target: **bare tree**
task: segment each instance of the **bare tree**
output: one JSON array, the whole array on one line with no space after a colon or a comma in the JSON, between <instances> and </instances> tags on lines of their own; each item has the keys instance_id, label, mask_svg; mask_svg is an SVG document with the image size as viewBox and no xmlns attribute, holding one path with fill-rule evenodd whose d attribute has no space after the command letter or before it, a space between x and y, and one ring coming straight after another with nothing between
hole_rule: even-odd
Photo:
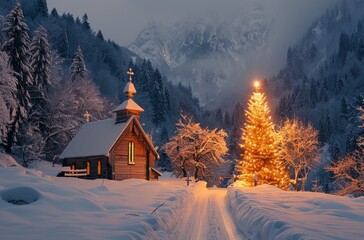
<instances>
[{"instance_id":1,"label":"bare tree","mask_svg":"<svg viewBox=\"0 0 364 240\"><path fill-rule=\"evenodd\" d=\"M318 138L318 131L314 129L310 123L306 125L295 117L293 120L286 120L281 128L279 132L280 141L280 145L279 154L288 167L292 176L291 183L296 191L302 190L303 192L308 175L314 165L318 163L320 158L320 154Z\"/></svg>"},{"instance_id":2,"label":"bare tree","mask_svg":"<svg viewBox=\"0 0 364 240\"><path fill-rule=\"evenodd\" d=\"M357 196L360 196L364 194L364 165L363 150L358 151L354 151L353 153L350 153L340 159L336 162L332 164L333 165L327 169L333 172L335 181L338 185L340 189L338 194L342 195L353 194Z\"/></svg>"},{"instance_id":3,"label":"bare tree","mask_svg":"<svg viewBox=\"0 0 364 240\"><path fill-rule=\"evenodd\" d=\"M333 173L336 182L340 188L339 193L340 195L353 194L357 196L361 196L364 195L364 137L360 136L357 143L358 150L348 154L340 159L327 169ZM362 113L359 117L360 120L364 120L364 108L360 107L359 110ZM364 127L363 123L360 127L360 129Z\"/></svg>"},{"instance_id":4,"label":"bare tree","mask_svg":"<svg viewBox=\"0 0 364 240\"><path fill-rule=\"evenodd\" d=\"M176 135L170 138L169 141L162 148L171 160L174 168L174 174L178 177L182 175L186 177L188 172L193 172L196 180L203 179L205 178L205 172L210 175L214 175L214 168L218 166L224 162L223 156L227 153L228 149L226 145L225 139L227 135L225 131L216 129L210 130L206 128L202 128L199 123L194 123L191 118L181 113L181 118L177 124Z\"/></svg>"}]
</instances>

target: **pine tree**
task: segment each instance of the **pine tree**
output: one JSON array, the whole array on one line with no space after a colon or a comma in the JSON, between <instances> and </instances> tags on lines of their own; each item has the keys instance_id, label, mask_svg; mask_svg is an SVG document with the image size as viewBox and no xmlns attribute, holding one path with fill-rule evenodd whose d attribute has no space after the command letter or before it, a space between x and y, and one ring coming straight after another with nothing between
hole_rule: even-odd
<instances>
[{"instance_id":1,"label":"pine tree","mask_svg":"<svg viewBox=\"0 0 364 240\"><path fill-rule=\"evenodd\" d=\"M238 167L241 173L238 179L243 181L243 185L251 186L255 186L255 174L258 178L258 184L268 184L277 186L283 189L288 189L289 183L288 173L283 162L278 155L278 136L274 129L274 125L271 119L270 110L265 95L260 88L259 83L256 83L256 90L250 98L246 112L246 122L244 125L243 134L242 138L243 142L242 146L244 151L242 160Z\"/></svg>"},{"instance_id":2,"label":"pine tree","mask_svg":"<svg viewBox=\"0 0 364 240\"><path fill-rule=\"evenodd\" d=\"M149 92L148 90L152 87L151 84L151 77L153 73L153 68L151 62L148 60L147 62L144 58L142 65L141 63L141 68L139 76L139 79L142 93L143 92Z\"/></svg>"},{"instance_id":3,"label":"pine tree","mask_svg":"<svg viewBox=\"0 0 364 240\"><path fill-rule=\"evenodd\" d=\"M77 24L75 25L82 25L80 20L79 17L76 17L75 23Z\"/></svg>"},{"instance_id":4,"label":"pine tree","mask_svg":"<svg viewBox=\"0 0 364 240\"><path fill-rule=\"evenodd\" d=\"M347 119L348 111L348 107L347 102L345 98L346 97L343 97L341 103L341 114L344 119Z\"/></svg>"},{"instance_id":5,"label":"pine tree","mask_svg":"<svg viewBox=\"0 0 364 240\"><path fill-rule=\"evenodd\" d=\"M104 37L101 31L102 30L99 30L96 36L97 38L103 41L104 39Z\"/></svg>"},{"instance_id":6,"label":"pine tree","mask_svg":"<svg viewBox=\"0 0 364 240\"><path fill-rule=\"evenodd\" d=\"M150 94L151 103L153 108L152 121L156 126L159 126L165 121L166 117L166 100L165 100L163 84L162 77L158 69L156 69L153 75L153 84L151 89Z\"/></svg>"},{"instance_id":7,"label":"pine tree","mask_svg":"<svg viewBox=\"0 0 364 240\"><path fill-rule=\"evenodd\" d=\"M242 133L241 131L241 127L243 124L243 116L244 116L242 107L240 103L238 102L235 106L232 114L231 121L232 126L228 141L229 150L229 154L233 156L233 158L239 158L241 154L241 149L239 145L240 143L240 138Z\"/></svg>"},{"instance_id":8,"label":"pine tree","mask_svg":"<svg viewBox=\"0 0 364 240\"><path fill-rule=\"evenodd\" d=\"M338 56L342 67L345 63L347 54L349 50L350 43L349 41L349 37L346 33L342 32L340 36L339 47L339 49Z\"/></svg>"},{"instance_id":9,"label":"pine tree","mask_svg":"<svg viewBox=\"0 0 364 240\"><path fill-rule=\"evenodd\" d=\"M6 151L10 153L16 140L16 136L25 120L31 107L30 96L27 88L32 84L32 68L30 64L30 42L28 34L28 27L24 19L23 12L19 3L17 3L15 7L7 16L5 22L3 31L4 31L6 40L3 46L3 50L9 57L9 63L14 72L14 76L17 80L17 96L18 104L15 115L8 130Z\"/></svg>"},{"instance_id":10,"label":"pine tree","mask_svg":"<svg viewBox=\"0 0 364 240\"><path fill-rule=\"evenodd\" d=\"M12 71L9 67L8 62L8 56L4 53L0 51L0 142L2 145L4 141L6 142L7 131L7 127L11 120L12 120L13 114L16 109L17 101L16 102L17 88L17 83L16 78L12 75Z\"/></svg>"},{"instance_id":11,"label":"pine tree","mask_svg":"<svg viewBox=\"0 0 364 240\"><path fill-rule=\"evenodd\" d=\"M318 129L319 133L318 138L319 142L322 143L326 142L326 133L323 118L322 120L322 116L319 121L319 125Z\"/></svg>"},{"instance_id":12,"label":"pine tree","mask_svg":"<svg viewBox=\"0 0 364 240\"><path fill-rule=\"evenodd\" d=\"M320 100L321 102L325 103L327 102L329 97L328 94L328 87L327 80L326 77L321 87L320 92Z\"/></svg>"},{"instance_id":13,"label":"pine tree","mask_svg":"<svg viewBox=\"0 0 364 240\"><path fill-rule=\"evenodd\" d=\"M344 87L344 83L343 78L341 78L341 77L337 79L335 86L335 93L338 94L339 94L343 87Z\"/></svg>"},{"instance_id":14,"label":"pine tree","mask_svg":"<svg viewBox=\"0 0 364 240\"><path fill-rule=\"evenodd\" d=\"M316 83L313 79L311 82L310 89L310 106L311 108L315 108L316 104L318 101L318 96Z\"/></svg>"},{"instance_id":15,"label":"pine tree","mask_svg":"<svg viewBox=\"0 0 364 240\"><path fill-rule=\"evenodd\" d=\"M3 31L0 31L0 46L2 46L4 41L4 35ZM0 30L3 29L4 21L4 17L2 16L0 16Z\"/></svg>"},{"instance_id":16,"label":"pine tree","mask_svg":"<svg viewBox=\"0 0 364 240\"><path fill-rule=\"evenodd\" d=\"M55 18L58 18L59 16L58 12L57 12L56 8L53 8L51 12L51 16Z\"/></svg>"},{"instance_id":17,"label":"pine tree","mask_svg":"<svg viewBox=\"0 0 364 240\"><path fill-rule=\"evenodd\" d=\"M231 123L230 116L229 112L226 112L224 116L224 127L228 129L231 129Z\"/></svg>"},{"instance_id":18,"label":"pine tree","mask_svg":"<svg viewBox=\"0 0 364 240\"><path fill-rule=\"evenodd\" d=\"M36 2L37 14L43 17L48 17L48 10L47 1L45 0L37 0Z\"/></svg>"},{"instance_id":19,"label":"pine tree","mask_svg":"<svg viewBox=\"0 0 364 240\"><path fill-rule=\"evenodd\" d=\"M82 18L82 28L88 31L90 31L91 28L90 25L88 21L88 17L86 13L85 13L83 17Z\"/></svg>"},{"instance_id":20,"label":"pine tree","mask_svg":"<svg viewBox=\"0 0 364 240\"><path fill-rule=\"evenodd\" d=\"M30 50L32 54L31 64L33 69L33 82L30 93L33 107L31 113L29 117L29 121L33 123L28 126L33 128L38 127L41 135L45 130L46 126L48 125L46 117L48 112L47 106L48 104L48 92L51 84L50 79L51 55L48 41L47 32L41 25L35 32L31 45ZM29 132L28 128L25 132Z\"/></svg>"},{"instance_id":21,"label":"pine tree","mask_svg":"<svg viewBox=\"0 0 364 240\"><path fill-rule=\"evenodd\" d=\"M334 142L336 143L330 146L330 153L332 161L332 162L336 162L338 159L342 157L342 155L340 145L338 142Z\"/></svg>"},{"instance_id":22,"label":"pine tree","mask_svg":"<svg viewBox=\"0 0 364 240\"><path fill-rule=\"evenodd\" d=\"M326 114L326 119L324 124L325 130L325 132L326 140L329 140L332 135L333 131L333 124L330 117L329 111L327 111Z\"/></svg>"},{"instance_id":23,"label":"pine tree","mask_svg":"<svg viewBox=\"0 0 364 240\"><path fill-rule=\"evenodd\" d=\"M70 77L72 81L78 80L80 79L87 78L88 76L83 54L81 49L79 45L74 56L71 66L71 73Z\"/></svg>"},{"instance_id":24,"label":"pine tree","mask_svg":"<svg viewBox=\"0 0 364 240\"><path fill-rule=\"evenodd\" d=\"M66 59L68 58L70 54L70 49L69 51L70 46L68 38L68 35L66 29L64 29L60 34L58 44L57 42L57 47L59 54L60 52L61 57Z\"/></svg>"},{"instance_id":25,"label":"pine tree","mask_svg":"<svg viewBox=\"0 0 364 240\"><path fill-rule=\"evenodd\" d=\"M165 88L164 97L165 95L165 103L166 111L167 113L171 111L171 108L170 95L168 88Z\"/></svg>"},{"instance_id":26,"label":"pine tree","mask_svg":"<svg viewBox=\"0 0 364 240\"><path fill-rule=\"evenodd\" d=\"M50 66L51 58L50 47L49 47L47 31L41 26L35 30L35 36L34 36L31 44L30 49L32 56L31 60L31 64L33 68L33 86L37 86L39 90L43 92L48 90L50 86Z\"/></svg>"},{"instance_id":27,"label":"pine tree","mask_svg":"<svg viewBox=\"0 0 364 240\"><path fill-rule=\"evenodd\" d=\"M218 128L222 128L223 126L224 121L223 114L221 108L218 108L215 115L215 121L216 125Z\"/></svg>"}]
</instances>

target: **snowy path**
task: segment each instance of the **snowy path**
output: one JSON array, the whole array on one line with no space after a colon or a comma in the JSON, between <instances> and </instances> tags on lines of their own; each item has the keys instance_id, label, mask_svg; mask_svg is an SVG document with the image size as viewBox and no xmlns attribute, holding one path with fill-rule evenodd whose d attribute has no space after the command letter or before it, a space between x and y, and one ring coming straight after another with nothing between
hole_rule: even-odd
<instances>
[{"instance_id":1,"label":"snowy path","mask_svg":"<svg viewBox=\"0 0 364 240\"><path fill-rule=\"evenodd\" d=\"M184 213L179 223L176 227L176 230L170 235L171 239L178 239L183 240L187 239L194 240L238 240L242 238L232 219L226 200L227 189L207 189L196 193L194 201L190 202L191 206Z\"/></svg>"}]
</instances>

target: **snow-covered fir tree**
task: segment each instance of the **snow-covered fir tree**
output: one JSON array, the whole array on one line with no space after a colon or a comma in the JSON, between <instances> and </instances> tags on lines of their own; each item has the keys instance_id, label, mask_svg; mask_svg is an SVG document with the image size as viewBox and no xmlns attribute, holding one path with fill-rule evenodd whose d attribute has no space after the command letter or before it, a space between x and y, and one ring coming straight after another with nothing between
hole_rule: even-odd
<instances>
[{"instance_id":1,"label":"snow-covered fir tree","mask_svg":"<svg viewBox=\"0 0 364 240\"><path fill-rule=\"evenodd\" d=\"M246 122L244 126L242 139L243 141L242 147L244 152L242 161L237 166L239 173L238 180L242 181L242 184L248 186L253 186L257 184L268 184L276 186L283 189L288 189L289 183L288 173L283 162L279 157L278 152L278 136L274 129L274 124L271 119L270 110L265 95L261 90L260 83L255 81L256 90L249 100L246 112Z\"/></svg>"},{"instance_id":2,"label":"snow-covered fir tree","mask_svg":"<svg viewBox=\"0 0 364 240\"><path fill-rule=\"evenodd\" d=\"M31 60L31 64L33 68L33 86L35 86L42 92L47 92L51 84L50 79L50 68L51 56L50 49L47 32L41 25L35 30L35 34L33 38L31 43L30 50L32 55Z\"/></svg>"},{"instance_id":3,"label":"snow-covered fir tree","mask_svg":"<svg viewBox=\"0 0 364 240\"><path fill-rule=\"evenodd\" d=\"M77 132L78 130L86 121L84 114L88 111L91 115L89 120L94 121L100 119L103 115L103 99L101 98L99 90L91 80L87 78L79 78L78 81L73 81L63 73L62 68L63 60L56 52L51 52L51 62L50 73L52 81L47 96L47 112L45 121L47 122L47 126L42 134L44 141L42 142L37 142L37 147L44 143L44 152L45 158L52 161L56 160L58 155L62 152L67 144Z\"/></svg>"},{"instance_id":4,"label":"snow-covered fir tree","mask_svg":"<svg viewBox=\"0 0 364 240\"><path fill-rule=\"evenodd\" d=\"M33 107L30 114L29 121L39 124L40 129L43 132L46 125L47 125L45 117L48 111L47 106L48 103L47 98L48 92L51 84L50 79L50 71L51 57L47 34L46 30L41 26L35 31L35 33L31 45L30 49L32 54L31 63L33 70L33 83L30 89L30 93Z\"/></svg>"},{"instance_id":5,"label":"snow-covered fir tree","mask_svg":"<svg viewBox=\"0 0 364 240\"><path fill-rule=\"evenodd\" d=\"M4 32L2 31L0 31L0 46L2 46L4 41ZM4 21L5 21L4 17L0 15L0 30L3 29Z\"/></svg>"},{"instance_id":6,"label":"snow-covered fir tree","mask_svg":"<svg viewBox=\"0 0 364 240\"><path fill-rule=\"evenodd\" d=\"M17 104L16 96L17 94L17 83L16 78L12 75L12 71L8 64L8 57L5 52L0 52L0 144L2 145L5 140L6 142L7 130L8 126L11 122L16 110Z\"/></svg>"},{"instance_id":7,"label":"snow-covered fir tree","mask_svg":"<svg viewBox=\"0 0 364 240\"><path fill-rule=\"evenodd\" d=\"M165 121L167 112L166 113L167 108L167 104L165 95L165 91L163 86L162 77L158 69L156 69L153 75L150 92L150 98L153 108L153 112L152 119L153 123L157 126L159 126Z\"/></svg>"},{"instance_id":8,"label":"snow-covered fir tree","mask_svg":"<svg viewBox=\"0 0 364 240\"><path fill-rule=\"evenodd\" d=\"M71 70L70 79L73 81L80 80L78 79L83 79L88 77L88 75L87 71L83 54L81 49L80 46L78 46L71 65Z\"/></svg>"},{"instance_id":9,"label":"snow-covered fir tree","mask_svg":"<svg viewBox=\"0 0 364 240\"><path fill-rule=\"evenodd\" d=\"M91 29L90 25L88 21L88 17L86 13L85 13L83 17L82 18L82 28L85 30L90 31Z\"/></svg>"},{"instance_id":10,"label":"snow-covered fir tree","mask_svg":"<svg viewBox=\"0 0 364 240\"><path fill-rule=\"evenodd\" d=\"M6 150L7 152L11 152L13 146L16 141L16 137L20 128L27 117L31 106L30 96L27 88L32 84L32 68L30 62L30 40L28 34L28 27L24 19L23 12L21 8L20 3L16 3L15 7L6 17L3 30L5 37L5 42L2 48L5 53L9 56L9 63L14 72L14 76L17 80L17 103L16 112L8 131Z\"/></svg>"},{"instance_id":11,"label":"snow-covered fir tree","mask_svg":"<svg viewBox=\"0 0 364 240\"><path fill-rule=\"evenodd\" d=\"M38 15L42 17L48 17L48 10L47 1L45 0L36 0L35 5L36 3L36 10Z\"/></svg>"},{"instance_id":12,"label":"snow-covered fir tree","mask_svg":"<svg viewBox=\"0 0 364 240\"><path fill-rule=\"evenodd\" d=\"M32 104L32 108L26 123L23 126L20 131L20 135L18 139L19 144L21 147L16 148L17 153L22 156L25 166L29 162L35 159L38 159L45 156L45 146L50 126L49 112L51 112L49 98L49 90L51 85L50 78L51 56L46 30L41 25L35 32L30 48L32 54L31 63L33 70L33 84L29 88Z\"/></svg>"},{"instance_id":13,"label":"snow-covered fir tree","mask_svg":"<svg viewBox=\"0 0 364 240\"><path fill-rule=\"evenodd\" d=\"M239 102L235 105L231 118L231 132L228 137L229 154L235 159L241 158L240 157L241 153L242 153L240 145L240 139L242 134L242 130L241 129L243 125L243 118L244 116L243 109L240 103Z\"/></svg>"}]
</instances>

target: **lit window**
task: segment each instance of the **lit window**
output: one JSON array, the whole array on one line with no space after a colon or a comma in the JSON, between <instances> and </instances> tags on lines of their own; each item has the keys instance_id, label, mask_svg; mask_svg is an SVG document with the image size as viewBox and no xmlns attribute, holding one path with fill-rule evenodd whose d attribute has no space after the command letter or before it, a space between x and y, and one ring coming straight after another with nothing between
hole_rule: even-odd
<instances>
[{"instance_id":1,"label":"lit window","mask_svg":"<svg viewBox=\"0 0 364 240\"><path fill-rule=\"evenodd\" d=\"M90 175L90 162L87 162L86 167L87 176L88 175Z\"/></svg>"},{"instance_id":2,"label":"lit window","mask_svg":"<svg viewBox=\"0 0 364 240\"><path fill-rule=\"evenodd\" d=\"M102 174L101 173L101 161L98 161L97 170L98 175Z\"/></svg>"},{"instance_id":3,"label":"lit window","mask_svg":"<svg viewBox=\"0 0 364 240\"><path fill-rule=\"evenodd\" d=\"M135 145L133 141L129 141L128 144L128 163L131 164L135 164L134 157L135 154L134 151L135 146L133 145Z\"/></svg>"}]
</instances>

